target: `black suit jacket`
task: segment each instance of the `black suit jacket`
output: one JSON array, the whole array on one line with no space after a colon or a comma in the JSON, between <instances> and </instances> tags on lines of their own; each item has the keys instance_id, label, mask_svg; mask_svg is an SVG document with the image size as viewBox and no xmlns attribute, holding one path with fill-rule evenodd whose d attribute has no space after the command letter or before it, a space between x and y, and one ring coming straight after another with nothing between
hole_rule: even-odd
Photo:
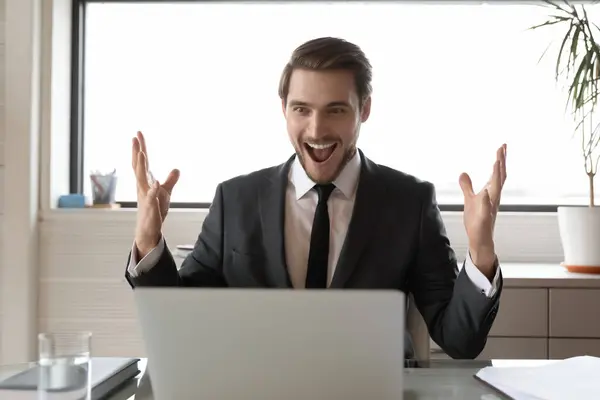
<instances>
[{"instance_id":1,"label":"black suit jacket","mask_svg":"<svg viewBox=\"0 0 600 400\"><path fill-rule=\"evenodd\" d=\"M428 327L432 339L452 358L475 358L483 349L498 308L502 284L492 299L481 293L462 269L459 274L456 256L449 243L435 196L433 185L398 171L373 163L360 152L362 161L354 208L348 231L330 287L337 289L395 289L413 293L416 304ZM292 157L285 164L231 179L218 185L215 196L194 248L178 271L172 256L166 247L157 265L135 278L125 273L131 286L253 287L292 288L286 265L284 242L284 201ZM411 340L406 336L407 358L412 356Z\"/></svg>"}]
</instances>

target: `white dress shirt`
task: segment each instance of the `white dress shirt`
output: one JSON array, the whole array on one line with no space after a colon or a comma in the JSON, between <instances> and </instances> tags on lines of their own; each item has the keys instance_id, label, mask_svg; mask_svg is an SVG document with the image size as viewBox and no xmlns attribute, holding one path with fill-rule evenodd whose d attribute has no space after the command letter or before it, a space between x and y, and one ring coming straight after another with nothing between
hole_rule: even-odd
<instances>
[{"instance_id":1,"label":"white dress shirt","mask_svg":"<svg viewBox=\"0 0 600 400\"><path fill-rule=\"evenodd\" d=\"M289 274L293 287L297 289L305 288L312 225L318 199L317 193L313 188L315 184L307 175L300 163L296 157L290 169L285 204L285 237L286 260ZM346 235L354 206L356 190L360 173L360 156L357 151L355 156L350 160L334 182L335 187L328 201L328 207L330 219L330 240L328 270L328 285L331 281ZM500 268L498 267L492 284L473 263L468 253L464 267L469 278L478 289L489 297L493 296L497 291ZM164 249L164 239L161 239L157 247L145 256L141 261L137 262L137 252L134 243L131 259L128 268L129 273L134 276L153 267L158 261Z\"/></svg>"}]
</instances>

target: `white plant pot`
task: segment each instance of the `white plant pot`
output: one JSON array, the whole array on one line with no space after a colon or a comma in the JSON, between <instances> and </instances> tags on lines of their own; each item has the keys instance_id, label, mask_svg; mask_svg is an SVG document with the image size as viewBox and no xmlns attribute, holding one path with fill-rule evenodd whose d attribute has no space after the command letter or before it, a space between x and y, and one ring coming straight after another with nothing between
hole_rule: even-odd
<instances>
[{"instance_id":1,"label":"white plant pot","mask_svg":"<svg viewBox=\"0 0 600 400\"><path fill-rule=\"evenodd\" d=\"M563 247L564 259L563 264L569 271L576 272L589 272L600 273L600 207L578 206L560 206L558 209L558 221L561 241Z\"/></svg>"}]
</instances>

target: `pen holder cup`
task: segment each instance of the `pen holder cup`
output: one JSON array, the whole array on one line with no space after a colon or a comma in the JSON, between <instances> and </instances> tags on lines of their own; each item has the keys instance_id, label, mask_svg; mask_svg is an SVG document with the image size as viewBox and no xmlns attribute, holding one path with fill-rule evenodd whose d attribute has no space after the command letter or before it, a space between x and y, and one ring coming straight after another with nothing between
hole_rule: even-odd
<instances>
[{"instance_id":1,"label":"pen holder cup","mask_svg":"<svg viewBox=\"0 0 600 400\"><path fill-rule=\"evenodd\" d=\"M106 205L115 204L115 196L117 181L117 176L113 173L111 174L92 174L90 175L92 191L92 200L94 205Z\"/></svg>"}]
</instances>

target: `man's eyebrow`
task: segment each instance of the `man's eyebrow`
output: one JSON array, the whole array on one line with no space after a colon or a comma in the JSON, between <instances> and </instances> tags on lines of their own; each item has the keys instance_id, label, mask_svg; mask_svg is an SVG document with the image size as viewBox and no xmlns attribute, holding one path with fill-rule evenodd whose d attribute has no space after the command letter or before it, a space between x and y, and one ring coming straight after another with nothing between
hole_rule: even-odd
<instances>
[{"instance_id":1,"label":"man's eyebrow","mask_svg":"<svg viewBox=\"0 0 600 400\"><path fill-rule=\"evenodd\" d=\"M346 107L350 107L350 103L343 101L335 101L327 104L327 107L339 107L341 106ZM289 103L290 106L299 106L310 107L312 106L308 103L303 101L297 100L291 100Z\"/></svg>"},{"instance_id":2,"label":"man's eyebrow","mask_svg":"<svg viewBox=\"0 0 600 400\"><path fill-rule=\"evenodd\" d=\"M331 102L326 106L329 107L337 107L341 106L346 107L350 107L350 105L348 102L342 101L334 101L336 102Z\"/></svg>"},{"instance_id":3,"label":"man's eyebrow","mask_svg":"<svg viewBox=\"0 0 600 400\"><path fill-rule=\"evenodd\" d=\"M310 105L306 102L301 101L297 100L291 100L288 104L291 106L308 106Z\"/></svg>"}]
</instances>

